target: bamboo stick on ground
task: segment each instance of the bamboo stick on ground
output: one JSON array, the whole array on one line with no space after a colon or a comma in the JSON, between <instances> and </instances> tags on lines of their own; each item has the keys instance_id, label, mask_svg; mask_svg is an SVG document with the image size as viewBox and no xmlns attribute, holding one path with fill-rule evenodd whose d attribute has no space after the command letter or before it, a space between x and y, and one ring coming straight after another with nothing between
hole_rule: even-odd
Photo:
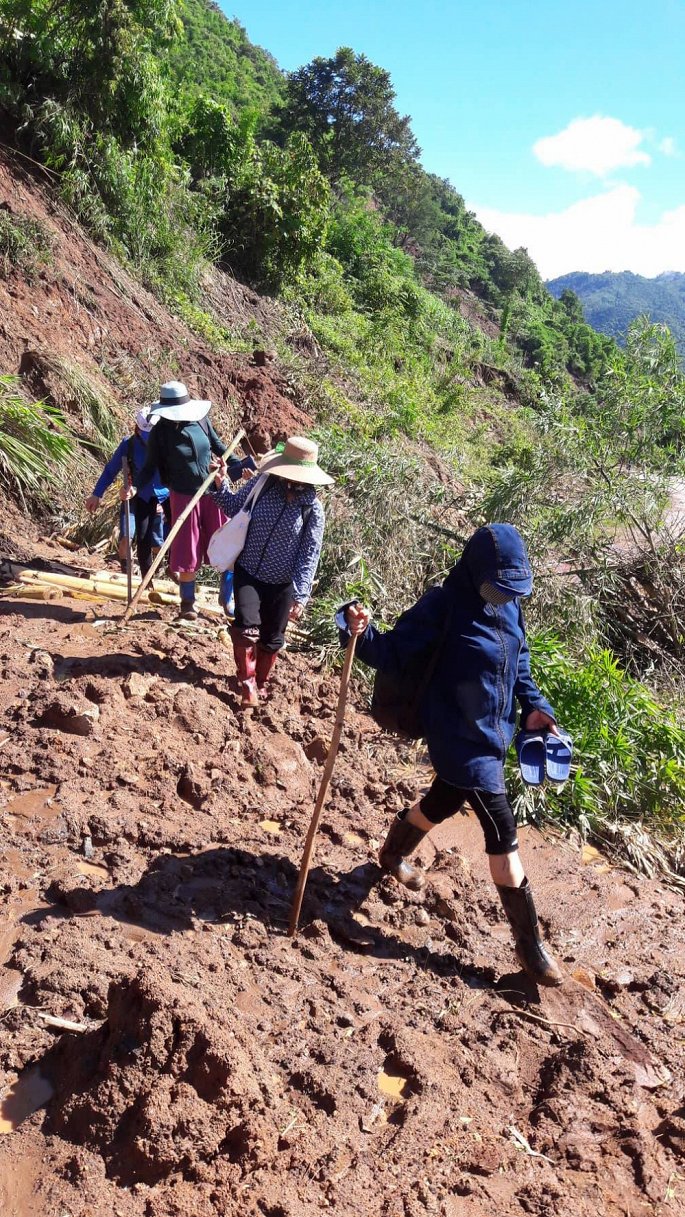
<instances>
[{"instance_id":1,"label":"bamboo stick on ground","mask_svg":"<svg viewBox=\"0 0 685 1217\"><path fill-rule=\"evenodd\" d=\"M117 601L127 599L127 589L125 577L105 579L100 577L100 571L95 578L84 578L27 570L20 573L19 578L20 582L11 588L5 589L5 594L26 598L46 599L51 597L44 595L51 590L56 594L61 592L67 596L95 600L99 602L108 600ZM167 584L174 590L169 592L157 589L144 593L143 602L164 605L177 605L178 599L176 584ZM223 609L213 601L198 597L199 610L224 618ZM207 589L211 593L215 589Z\"/></svg>"}]
</instances>

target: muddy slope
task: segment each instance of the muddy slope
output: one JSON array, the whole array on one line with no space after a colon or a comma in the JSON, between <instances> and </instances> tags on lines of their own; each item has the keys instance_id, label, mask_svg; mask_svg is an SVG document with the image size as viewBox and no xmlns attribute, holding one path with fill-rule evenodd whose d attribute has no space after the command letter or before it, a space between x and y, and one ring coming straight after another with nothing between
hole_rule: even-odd
<instances>
[{"instance_id":1,"label":"muddy slope","mask_svg":"<svg viewBox=\"0 0 685 1217\"><path fill-rule=\"evenodd\" d=\"M297 940L285 934L293 886L333 719L337 683L302 655L282 658L273 705L244 722L238 712L231 657L210 622L179 630L164 613L148 612L121 631L112 605L98 625L92 606L0 601L0 762L0 1127L15 1129L0 1136L0 1213L81 1217L301 1217L330 1207L345 1217L523 1214L562 1217L680 1213L685 1195L683 899L650 881L638 881L569 843L524 831L526 859L548 935L569 977L562 991L538 993L521 978L485 867L477 826L460 816L421 848L432 879L425 895L410 895L378 871L375 852L392 814L429 780L419 754L396 751L355 704L351 707ZM68 1019L79 1031L48 1025L44 1016Z\"/></svg>"},{"instance_id":2,"label":"muddy slope","mask_svg":"<svg viewBox=\"0 0 685 1217\"><path fill-rule=\"evenodd\" d=\"M213 418L219 430L228 436L241 423L259 450L266 450L272 442L311 424L297 403L290 383L273 363L258 368L247 354L218 354L161 305L85 234L51 195L39 170L19 155L0 149L0 206L12 218L39 221L53 250L50 262L27 279L23 272L4 265L0 274L0 368L3 373L22 374L31 393L54 401L78 429L74 406L63 386L41 372L41 362L32 352L67 361L119 403L123 420L157 393L160 382L173 378L185 380L192 392L215 403ZM223 325L238 335L246 328L248 316L261 321L260 332L268 333L276 306L217 272L212 273L212 295Z\"/></svg>"}]
</instances>

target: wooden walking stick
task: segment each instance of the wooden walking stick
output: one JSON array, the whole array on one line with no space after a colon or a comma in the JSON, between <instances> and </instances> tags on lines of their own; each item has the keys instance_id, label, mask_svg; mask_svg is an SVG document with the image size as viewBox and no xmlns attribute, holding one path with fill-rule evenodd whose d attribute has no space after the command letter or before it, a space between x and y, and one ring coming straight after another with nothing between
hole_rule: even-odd
<instances>
[{"instance_id":1,"label":"wooden walking stick","mask_svg":"<svg viewBox=\"0 0 685 1217\"><path fill-rule=\"evenodd\" d=\"M122 626L126 624L144 592L150 583L177 534L196 505L209 487L216 475L216 470L211 470L205 480L174 524L146 574L143 578L132 600L121 619ZM245 432L241 429L234 438L226 451L225 456L231 455L240 442L245 436Z\"/></svg>"},{"instance_id":2,"label":"wooden walking stick","mask_svg":"<svg viewBox=\"0 0 685 1217\"><path fill-rule=\"evenodd\" d=\"M289 936L294 936L297 930L304 892L313 855L315 839L321 814L335 762L342 732L347 694L356 645L356 634L348 640L341 680L334 729L314 810L307 835L304 852L290 915Z\"/></svg>"},{"instance_id":3,"label":"wooden walking stick","mask_svg":"<svg viewBox=\"0 0 685 1217\"><path fill-rule=\"evenodd\" d=\"M126 563L127 585L127 600L129 606L133 598L132 585L132 556L131 533L131 518L130 501L128 498L124 500L124 515L126 535ZM129 463L127 458L123 456L122 463L122 468L124 487L127 491L131 484L131 479Z\"/></svg>"}]
</instances>

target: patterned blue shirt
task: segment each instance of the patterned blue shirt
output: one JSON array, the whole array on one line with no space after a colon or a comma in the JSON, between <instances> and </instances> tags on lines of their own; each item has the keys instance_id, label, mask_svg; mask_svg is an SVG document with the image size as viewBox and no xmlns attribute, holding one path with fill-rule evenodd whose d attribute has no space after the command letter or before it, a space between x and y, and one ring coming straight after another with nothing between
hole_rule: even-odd
<instances>
[{"instance_id":1,"label":"patterned blue shirt","mask_svg":"<svg viewBox=\"0 0 685 1217\"><path fill-rule=\"evenodd\" d=\"M307 487L288 503L284 479L270 476L253 509L244 549L239 558L239 564L249 575L266 583L293 582L295 602L304 604L309 599L321 551L325 520L324 510L316 495L315 487ZM223 512L232 517L240 510L254 486L254 482L247 483L235 493L225 479L220 490L209 491ZM309 513L305 523L307 508Z\"/></svg>"}]
</instances>

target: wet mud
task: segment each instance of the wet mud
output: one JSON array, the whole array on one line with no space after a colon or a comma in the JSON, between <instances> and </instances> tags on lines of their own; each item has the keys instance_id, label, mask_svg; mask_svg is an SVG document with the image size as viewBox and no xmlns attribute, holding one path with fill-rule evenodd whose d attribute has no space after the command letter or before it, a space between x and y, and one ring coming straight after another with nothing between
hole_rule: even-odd
<instances>
[{"instance_id":1,"label":"wet mud","mask_svg":"<svg viewBox=\"0 0 685 1217\"><path fill-rule=\"evenodd\" d=\"M353 695L296 939L287 937L288 911L334 718L336 676L319 671L312 659L288 652L276 667L274 700L250 718L241 717L231 658L210 620L179 630L166 609L145 613L124 631L114 625L121 606L71 609L0 600L0 739L0 914L0 1213L43 1217L305 1217L329 1208L344 1217L490 1217L494 1214L579 1217L682 1213L685 1199L685 971L682 897L653 881L636 879L578 843L522 829L522 848L546 935L567 976L561 990L538 992L520 973L485 863L478 824L463 815L436 830L418 851L430 880L424 893L410 894L380 872L375 857L391 817L430 780L420 752L382 737ZM68 726L94 706L87 735Z\"/></svg>"}]
</instances>

